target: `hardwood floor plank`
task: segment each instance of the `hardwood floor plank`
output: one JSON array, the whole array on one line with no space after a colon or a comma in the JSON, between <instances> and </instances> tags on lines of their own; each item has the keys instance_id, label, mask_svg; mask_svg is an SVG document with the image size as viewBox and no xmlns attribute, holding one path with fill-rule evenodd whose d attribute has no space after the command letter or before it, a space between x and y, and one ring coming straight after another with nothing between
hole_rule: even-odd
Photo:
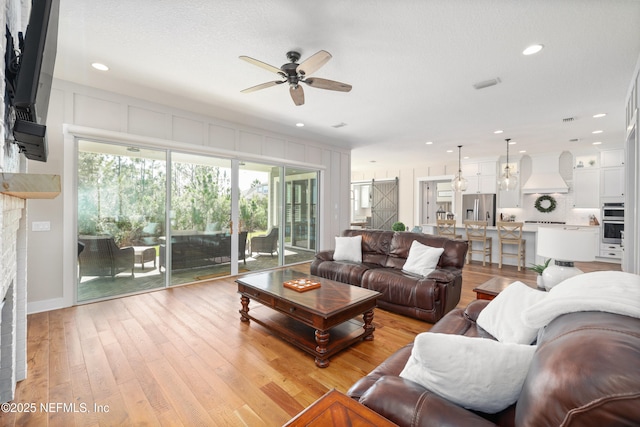
<instances>
[{"instance_id":1,"label":"hardwood floor plank","mask_svg":"<svg viewBox=\"0 0 640 427\"><path fill-rule=\"evenodd\" d=\"M124 406L129 417L130 425L141 426L159 426L160 423L153 408L147 399L146 395L135 378L119 384L120 393L124 398Z\"/></svg>"},{"instance_id":2,"label":"hardwood floor plank","mask_svg":"<svg viewBox=\"0 0 640 427\"><path fill-rule=\"evenodd\" d=\"M331 358L329 367L322 369L315 367L313 357L272 335L256 322L240 322L240 300L233 277L215 280L28 316L28 378L17 384L15 402L52 402L86 404L93 410L95 404L109 406L109 412L39 412L28 414L0 414L0 426L96 426L119 425L179 426L183 425L280 426L332 388L344 391L399 348L412 341L417 334L431 329L431 324L379 309L375 311L374 324L376 328L374 340L358 343ZM458 307L464 307L475 298L474 287L498 275L535 284L535 273L510 266L499 269L494 265L483 267L478 261L464 267L462 295ZM582 271L620 270L620 265L604 263L575 263ZM297 271L308 272L309 264L294 266Z\"/></svg>"},{"instance_id":3,"label":"hardwood floor plank","mask_svg":"<svg viewBox=\"0 0 640 427\"><path fill-rule=\"evenodd\" d=\"M148 363L149 369L156 381L167 396L172 406L178 414L183 424L188 426L197 425L213 425L213 421L209 416L208 412L202 406L192 391L189 384L185 382L183 377L181 377L165 358L159 358Z\"/></svg>"}]
</instances>

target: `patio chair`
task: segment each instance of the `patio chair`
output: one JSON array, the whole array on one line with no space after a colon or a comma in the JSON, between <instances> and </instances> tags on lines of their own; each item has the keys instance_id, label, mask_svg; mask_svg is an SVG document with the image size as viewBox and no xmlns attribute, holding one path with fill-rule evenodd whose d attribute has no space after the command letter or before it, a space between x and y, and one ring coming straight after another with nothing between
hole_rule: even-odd
<instances>
[{"instance_id":1,"label":"patio chair","mask_svg":"<svg viewBox=\"0 0 640 427\"><path fill-rule=\"evenodd\" d=\"M269 253L272 257L275 251L277 254L278 232L279 231L278 227L273 227L267 235L253 237L251 240L251 254L256 253Z\"/></svg>"},{"instance_id":2,"label":"patio chair","mask_svg":"<svg viewBox=\"0 0 640 427\"><path fill-rule=\"evenodd\" d=\"M162 228L161 224L156 222L147 223L144 228L140 231L140 235L138 239L134 243L135 245L142 246L153 246L157 245L159 241L159 237L162 232Z\"/></svg>"},{"instance_id":3,"label":"patio chair","mask_svg":"<svg viewBox=\"0 0 640 427\"><path fill-rule=\"evenodd\" d=\"M79 276L80 280L84 276L109 276L114 277L121 272L130 270L133 277L134 273L134 260L135 256L133 247L119 248L116 244L113 237L107 236L79 236L78 241L84 245L84 250L78 255L79 263Z\"/></svg>"}]
</instances>

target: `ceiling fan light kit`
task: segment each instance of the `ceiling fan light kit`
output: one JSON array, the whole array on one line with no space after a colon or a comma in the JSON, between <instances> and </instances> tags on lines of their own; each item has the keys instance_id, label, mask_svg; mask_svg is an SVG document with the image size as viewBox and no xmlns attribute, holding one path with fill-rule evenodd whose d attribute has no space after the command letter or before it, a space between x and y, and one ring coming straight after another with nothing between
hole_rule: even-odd
<instances>
[{"instance_id":1,"label":"ceiling fan light kit","mask_svg":"<svg viewBox=\"0 0 640 427\"><path fill-rule=\"evenodd\" d=\"M332 58L331 53L321 50L299 64L298 63L301 56L299 52L295 51L289 51L286 56L290 62L283 65L279 68L247 56L241 56L238 58L280 75L284 79L264 83L250 87L241 91L243 93L247 93L288 82L290 95L296 106L304 105L305 100L304 95L304 91L300 83L304 83L309 86L321 89L344 92L349 92L353 87L348 84L326 79L313 77L307 77L316 71Z\"/></svg>"}]
</instances>

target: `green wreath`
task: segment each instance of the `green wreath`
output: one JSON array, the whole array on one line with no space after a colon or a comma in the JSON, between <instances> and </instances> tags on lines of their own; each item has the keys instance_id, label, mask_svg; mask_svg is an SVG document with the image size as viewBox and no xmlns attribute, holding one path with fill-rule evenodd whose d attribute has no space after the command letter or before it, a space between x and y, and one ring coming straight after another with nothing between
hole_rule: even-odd
<instances>
[{"instance_id":1,"label":"green wreath","mask_svg":"<svg viewBox=\"0 0 640 427\"><path fill-rule=\"evenodd\" d=\"M538 197L535 202L535 208L540 212L544 213L548 213L554 211L557 205L556 201L552 196L548 195L543 195L539 197ZM545 200L549 202L549 206L547 207L543 207L542 204Z\"/></svg>"}]
</instances>

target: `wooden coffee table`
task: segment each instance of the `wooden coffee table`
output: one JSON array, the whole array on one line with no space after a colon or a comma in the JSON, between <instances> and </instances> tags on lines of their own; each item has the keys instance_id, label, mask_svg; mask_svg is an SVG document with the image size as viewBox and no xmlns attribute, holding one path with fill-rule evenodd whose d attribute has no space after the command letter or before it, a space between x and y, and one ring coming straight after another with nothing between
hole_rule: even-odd
<instances>
[{"instance_id":1,"label":"wooden coffee table","mask_svg":"<svg viewBox=\"0 0 640 427\"><path fill-rule=\"evenodd\" d=\"M476 287L472 290L477 294L476 298L486 300L492 300L502 291L511 284L516 281L521 281L530 287L534 289L541 290L537 286L530 283L526 283L520 279L518 279L496 276Z\"/></svg>"},{"instance_id":2,"label":"wooden coffee table","mask_svg":"<svg viewBox=\"0 0 640 427\"><path fill-rule=\"evenodd\" d=\"M278 337L314 356L316 365L321 368L329 366L329 357L361 340L372 340L375 328L372 323L377 299L380 293L366 289L285 269L244 276L236 280L241 298L241 321L246 322L253 320L268 329ZM311 279L322 284L319 288L301 292L286 288L282 285L286 281L302 279ZM250 310L249 304L251 299L263 305ZM362 322L354 318L360 315L364 316Z\"/></svg>"}]
</instances>

